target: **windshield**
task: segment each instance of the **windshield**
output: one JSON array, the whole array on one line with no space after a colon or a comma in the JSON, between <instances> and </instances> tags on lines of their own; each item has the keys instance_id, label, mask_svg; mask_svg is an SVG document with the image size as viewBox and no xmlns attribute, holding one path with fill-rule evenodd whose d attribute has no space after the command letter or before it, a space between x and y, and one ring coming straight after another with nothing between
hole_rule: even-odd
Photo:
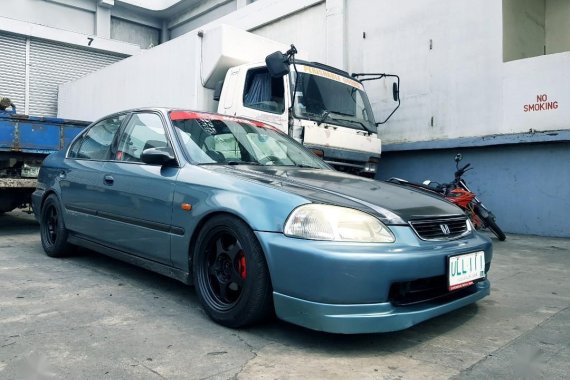
<instances>
[{"instance_id":1,"label":"windshield","mask_svg":"<svg viewBox=\"0 0 570 380\"><path fill-rule=\"evenodd\" d=\"M295 90L295 97L294 112L296 117L343 126L351 128L376 132L375 120L366 94L358 81L327 71L309 66L297 65L298 74L292 73L293 82L292 86Z\"/></svg>"},{"instance_id":2,"label":"windshield","mask_svg":"<svg viewBox=\"0 0 570 380\"><path fill-rule=\"evenodd\" d=\"M319 158L287 136L271 127L261 123L217 115L177 111L170 114L176 132L190 159L199 164L224 164L235 165L240 164L294 166L329 169L330 167Z\"/></svg>"}]
</instances>

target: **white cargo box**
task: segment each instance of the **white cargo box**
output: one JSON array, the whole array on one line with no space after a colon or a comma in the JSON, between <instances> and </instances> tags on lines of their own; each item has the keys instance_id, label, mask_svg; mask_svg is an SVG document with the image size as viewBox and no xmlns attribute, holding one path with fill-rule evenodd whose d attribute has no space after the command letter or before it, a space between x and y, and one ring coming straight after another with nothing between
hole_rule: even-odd
<instances>
[{"instance_id":1,"label":"white cargo box","mask_svg":"<svg viewBox=\"0 0 570 380\"><path fill-rule=\"evenodd\" d=\"M205 29L202 38L198 36L198 29L132 57L126 59L77 80L59 86L58 109L58 117L79 120L94 120L111 113L127 109L142 107L174 107L216 112L216 104L212 99L214 86L217 82L223 80L228 68L245 63L263 61L265 56L277 50L286 51L288 46L228 25L222 25L209 29Z\"/></svg>"}]
</instances>

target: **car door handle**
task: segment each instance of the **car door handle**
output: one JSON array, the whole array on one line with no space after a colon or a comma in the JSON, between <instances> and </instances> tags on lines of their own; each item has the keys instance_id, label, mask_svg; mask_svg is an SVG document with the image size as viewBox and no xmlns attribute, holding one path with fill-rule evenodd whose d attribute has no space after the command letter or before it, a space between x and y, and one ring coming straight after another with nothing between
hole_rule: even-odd
<instances>
[{"instance_id":1,"label":"car door handle","mask_svg":"<svg viewBox=\"0 0 570 380\"><path fill-rule=\"evenodd\" d=\"M64 179L66 177L66 173L65 171L61 171L59 174L59 178L62 179Z\"/></svg>"},{"instance_id":2,"label":"car door handle","mask_svg":"<svg viewBox=\"0 0 570 380\"><path fill-rule=\"evenodd\" d=\"M114 178L110 175L105 175L104 178L104 184L110 186L114 184Z\"/></svg>"}]
</instances>

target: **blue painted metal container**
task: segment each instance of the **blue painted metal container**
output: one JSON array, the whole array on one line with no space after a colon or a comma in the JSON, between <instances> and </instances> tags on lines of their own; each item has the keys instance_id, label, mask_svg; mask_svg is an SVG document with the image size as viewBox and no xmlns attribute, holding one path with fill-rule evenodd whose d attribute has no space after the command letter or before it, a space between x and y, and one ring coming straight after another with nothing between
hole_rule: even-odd
<instances>
[{"instance_id":1,"label":"blue painted metal container","mask_svg":"<svg viewBox=\"0 0 570 380\"><path fill-rule=\"evenodd\" d=\"M4 113L0 112L0 152L18 152L38 154L48 154L62 149L67 146L70 142L89 122L60 119L58 118L38 117L14 114L9 112Z\"/></svg>"},{"instance_id":2,"label":"blue painted metal container","mask_svg":"<svg viewBox=\"0 0 570 380\"><path fill-rule=\"evenodd\" d=\"M65 148L78 133L89 124L87 122L44 117L36 117L16 114L15 111L0 111L0 214L10 211L18 207L22 207L29 203L31 194L36 186L37 171L42 160L49 154Z\"/></svg>"}]
</instances>

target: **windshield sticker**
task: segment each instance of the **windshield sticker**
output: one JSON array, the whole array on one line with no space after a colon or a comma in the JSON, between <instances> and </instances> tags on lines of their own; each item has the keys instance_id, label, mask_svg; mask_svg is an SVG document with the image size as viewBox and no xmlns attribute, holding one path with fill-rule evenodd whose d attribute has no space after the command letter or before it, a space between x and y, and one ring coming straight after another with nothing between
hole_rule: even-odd
<instances>
[{"instance_id":1,"label":"windshield sticker","mask_svg":"<svg viewBox=\"0 0 570 380\"><path fill-rule=\"evenodd\" d=\"M339 82L349 85L363 91L364 89L363 85L357 81L343 76L332 72L311 66L297 65L297 70L300 72L316 75L322 77Z\"/></svg>"},{"instance_id":2,"label":"windshield sticker","mask_svg":"<svg viewBox=\"0 0 570 380\"><path fill-rule=\"evenodd\" d=\"M170 119L173 121L182 120L197 119L208 120L231 121L239 123L244 123L256 126L257 127L272 129L279 131L278 129L270 125L258 121L215 114L187 111L171 111L170 114Z\"/></svg>"}]
</instances>

